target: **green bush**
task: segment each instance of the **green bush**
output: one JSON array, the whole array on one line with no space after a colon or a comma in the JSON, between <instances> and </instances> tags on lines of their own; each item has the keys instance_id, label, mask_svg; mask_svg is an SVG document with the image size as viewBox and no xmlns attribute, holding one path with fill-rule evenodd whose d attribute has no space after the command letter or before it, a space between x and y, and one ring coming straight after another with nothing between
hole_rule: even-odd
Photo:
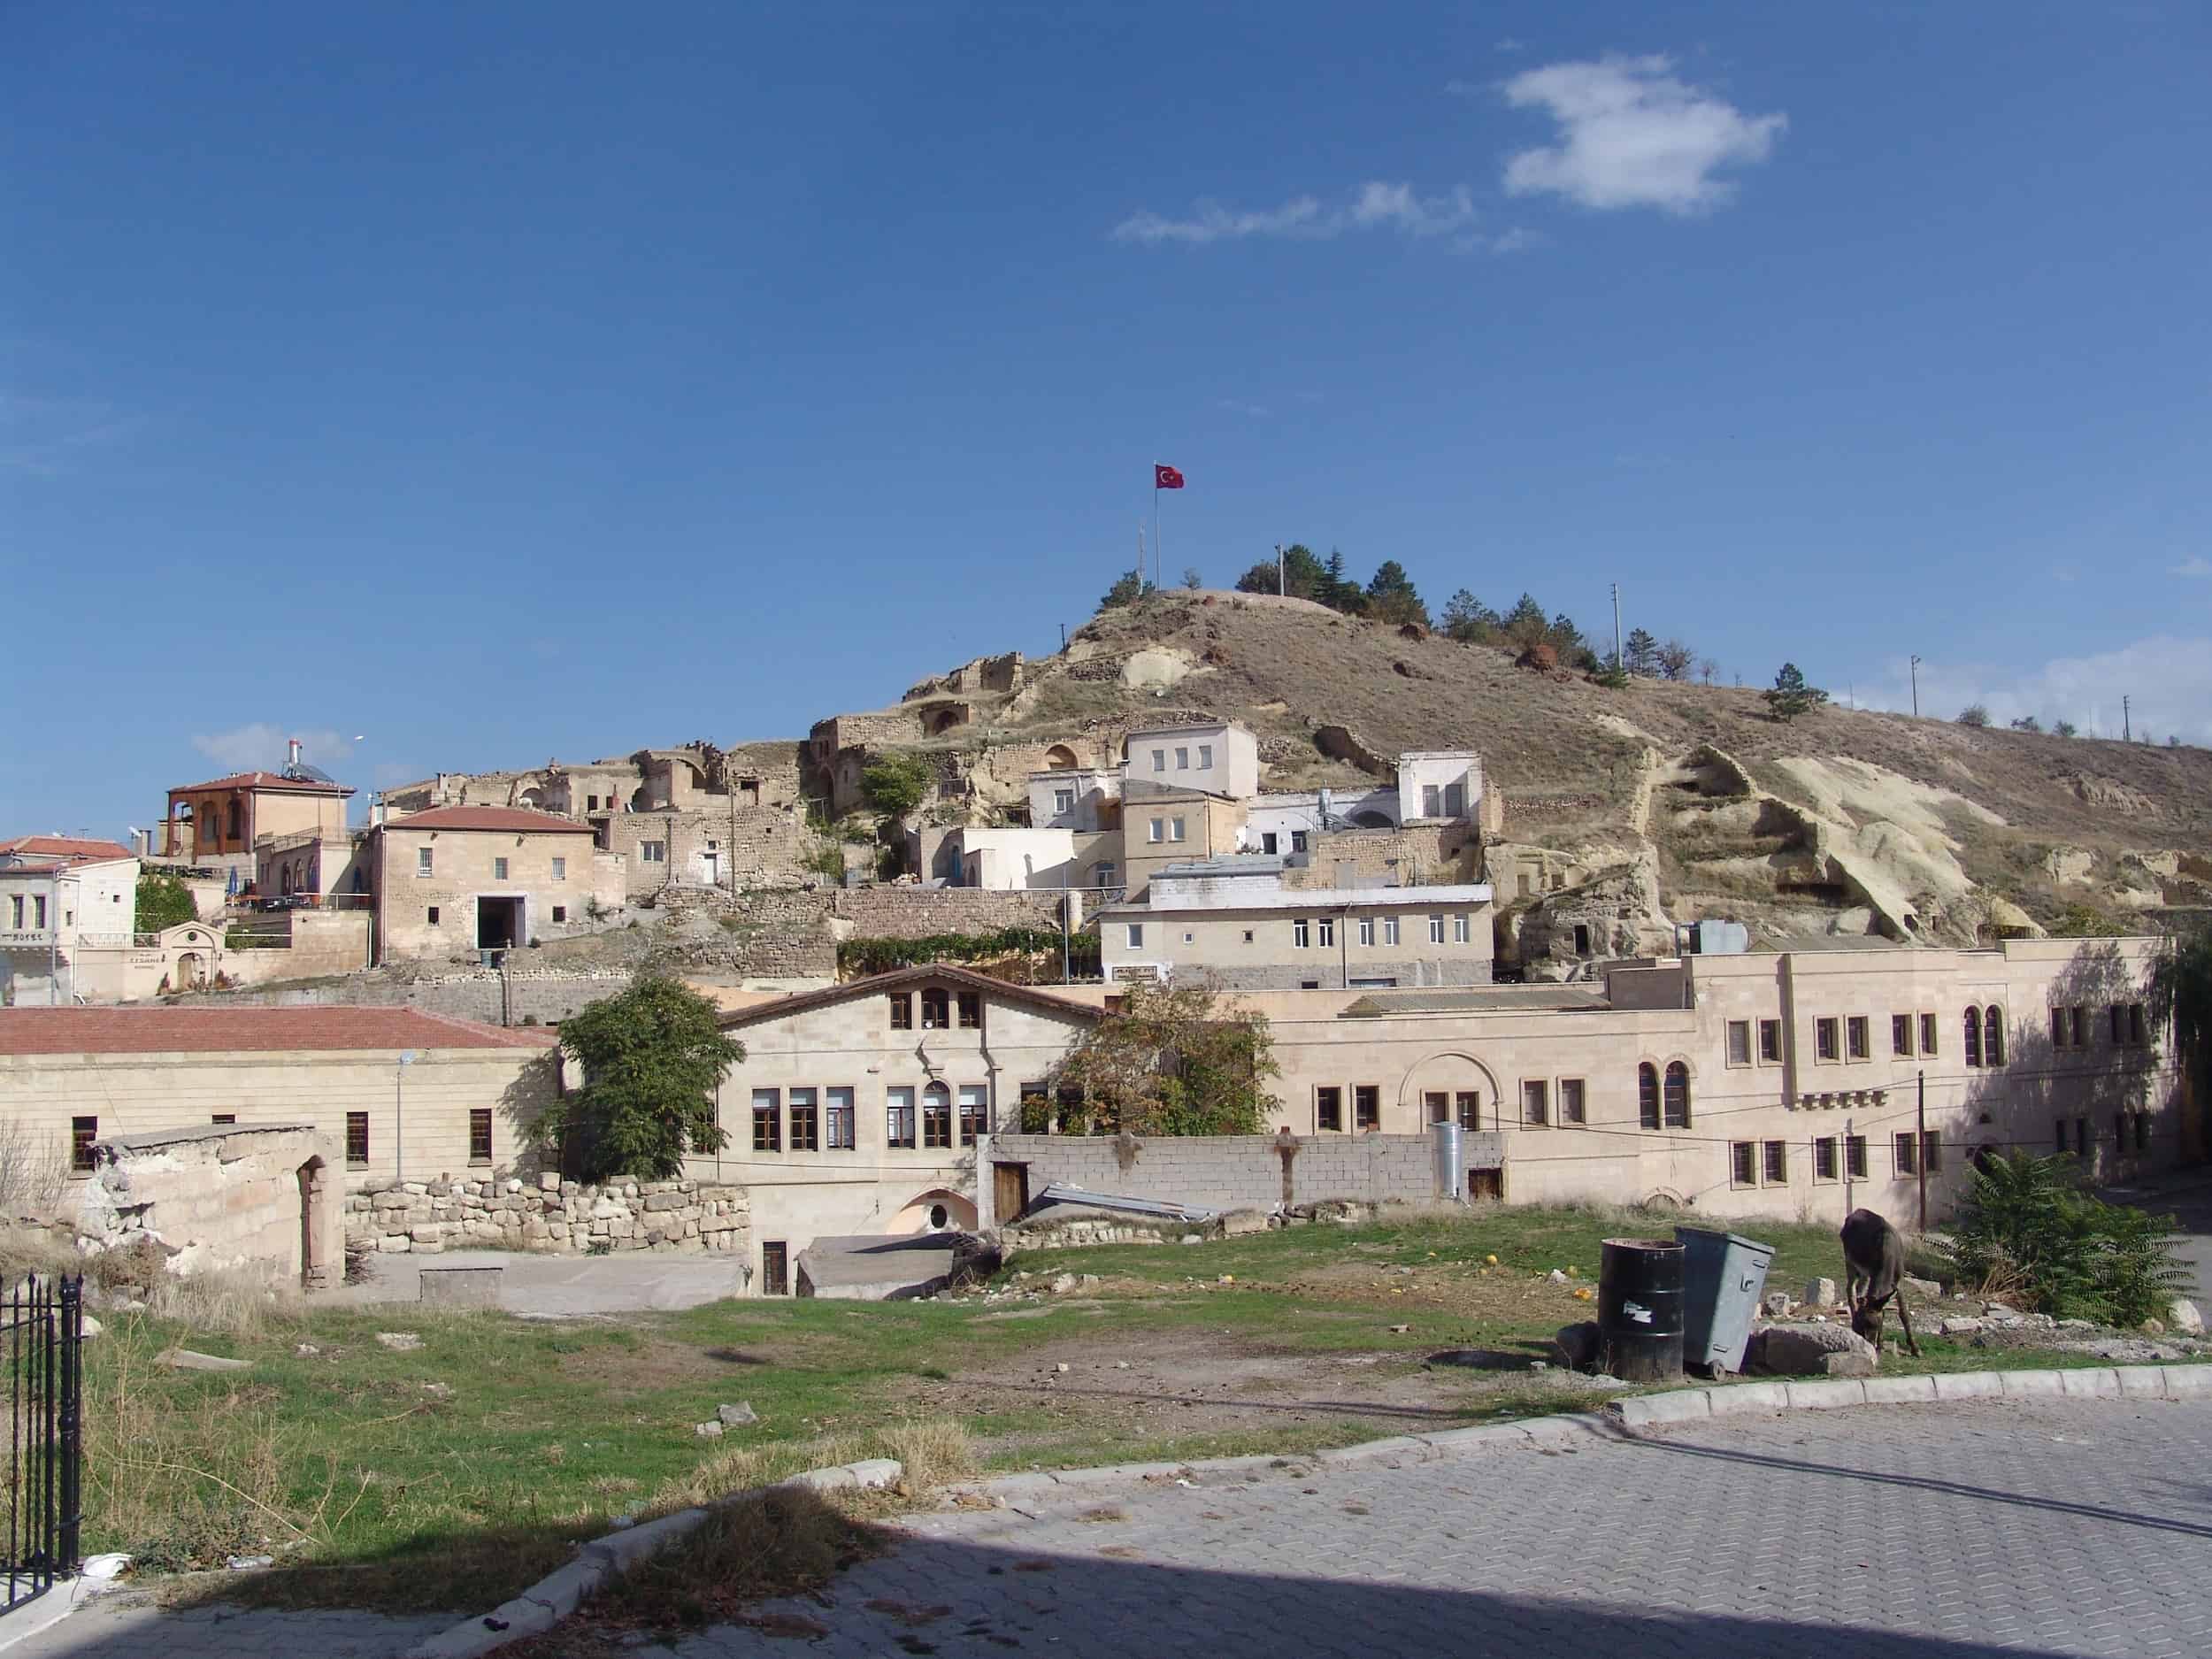
<instances>
[{"instance_id":1,"label":"green bush","mask_svg":"<svg viewBox=\"0 0 2212 1659\"><path fill-rule=\"evenodd\" d=\"M153 873L142 875L136 888L134 928L138 933L153 933L197 918L196 908L191 894L181 880L173 876Z\"/></svg>"},{"instance_id":2,"label":"green bush","mask_svg":"<svg viewBox=\"0 0 2212 1659\"><path fill-rule=\"evenodd\" d=\"M864 791L873 808L891 817L902 817L913 811L923 802L930 782L930 775L920 761L912 756L887 755L869 763L863 770L861 781Z\"/></svg>"},{"instance_id":3,"label":"green bush","mask_svg":"<svg viewBox=\"0 0 2212 1659\"><path fill-rule=\"evenodd\" d=\"M1048 955L1056 959L1063 940L1058 931L1015 926L988 933L933 935L918 939L854 938L839 942L838 963L841 974L849 977L878 973L940 961L960 963L996 960L1010 956ZM1094 977L1102 972L1100 941L1095 932L1071 935L1068 941L1071 972Z\"/></svg>"},{"instance_id":4,"label":"green bush","mask_svg":"<svg viewBox=\"0 0 2212 1659\"><path fill-rule=\"evenodd\" d=\"M2101 1317L2127 1326L2165 1313L2168 1302L2187 1281L2187 1272L2171 1259L2173 1230L2164 1220L2131 1207L2108 1204L2075 1189L2073 1167L2066 1159L2017 1155L1981 1164L1952 1227L1954 1261L1960 1279L1988 1293L2018 1296L2036 1310L2057 1317Z\"/></svg>"}]
</instances>

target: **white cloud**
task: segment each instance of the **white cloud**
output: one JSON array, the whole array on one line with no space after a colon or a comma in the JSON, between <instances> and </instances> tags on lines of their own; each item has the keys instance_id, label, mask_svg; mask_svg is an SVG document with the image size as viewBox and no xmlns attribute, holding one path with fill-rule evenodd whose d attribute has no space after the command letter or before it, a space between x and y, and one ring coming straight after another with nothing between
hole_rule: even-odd
<instances>
[{"instance_id":1,"label":"white cloud","mask_svg":"<svg viewBox=\"0 0 2212 1659\"><path fill-rule=\"evenodd\" d=\"M336 767L350 757L350 746L337 732L325 728L280 727L266 722L253 722L224 732L194 735L190 741L196 750L229 771L276 770L288 759L287 739L296 737L303 744L303 758L336 776Z\"/></svg>"},{"instance_id":2,"label":"white cloud","mask_svg":"<svg viewBox=\"0 0 2212 1659\"><path fill-rule=\"evenodd\" d=\"M1346 206L1326 208L1313 196L1297 196L1271 209L1233 211L1208 199L1197 202L1187 218L1170 219L1149 210L1141 211L1114 227L1113 240L1150 245L1171 242L1196 245L1256 237L1294 240L1330 240L1353 230L1391 229L1419 239L1450 234L1473 224L1476 215L1469 191L1463 186L1442 196L1419 197L1409 184L1371 181L1363 184Z\"/></svg>"},{"instance_id":3,"label":"white cloud","mask_svg":"<svg viewBox=\"0 0 2212 1659\"><path fill-rule=\"evenodd\" d=\"M1541 243L1545 239L1541 234L1524 227L1514 227L1495 235L1478 234L1463 236L1455 241L1454 246L1458 251L1484 253L1501 256L1521 252Z\"/></svg>"},{"instance_id":4,"label":"white cloud","mask_svg":"<svg viewBox=\"0 0 2212 1659\"><path fill-rule=\"evenodd\" d=\"M2195 579L2212 578L2212 561L2201 556L2195 556L2170 568L2168 573L2178 577Z\"/></svg>"},{"instance_id":5,"label":"white cloud","mask_svg":"<svg viewBox=\"0 0 2212 1659\"><path fill-rule=\"evenodd\" d=\"M1509 195L1556 193L1593 209L1651 206L1684 215L1709 211L1731 199L1734 186L1714 176L1720 168L1763 162L1787 123L1782 113L1747 116L1728 103L1670 75L1672 59L1658 55L1555 64L1523 73L1505 82L1504 96L1515 108L1541 108L1559 127L1559 143L1520 151L1508 159L1502 180Z\"/></svg>"},{"instance_id":6,"label":"white cloud","mask_svg":"<svg viewBox=\"0 0 2212 1659\"><path fill-rule=\"evenodd\" d=\"M2083 735L2118 737L2124 729L2123 695L2130 700L2124 720L2139 738L2147 732L2160 744L2171 733L2192 744L2212 744L2212 638L2183 638L2161 634L2132 641L2108 651L2056 659L2026 667L1923 661L1919 670L1919 703L1922 714L1949 719L1974 703L1985 706L1997 726L2032 714L2048 729L2060 720L2072 721ZM1858 699L1863 706L1909 711L1912 705L1908 665L1901 660L1886 664L1879 680Z\"/></svg>"}]
</instances>

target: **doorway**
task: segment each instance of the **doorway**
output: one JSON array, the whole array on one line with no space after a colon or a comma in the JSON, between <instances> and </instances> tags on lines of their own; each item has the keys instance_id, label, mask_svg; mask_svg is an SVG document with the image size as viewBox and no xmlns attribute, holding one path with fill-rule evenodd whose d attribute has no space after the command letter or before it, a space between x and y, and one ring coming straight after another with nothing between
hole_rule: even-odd
<instances>
[{"instance_id":1,"label":"doorway","mask_svg":"<svg viewBox=\"0 0 2212 1659\"><path fill-rule=\"evenodd\" d=\"M505 949L516 948L521 941L524 900L519 897L480 897L477 901L477 947L480 949Z\"/></svg>"},{"instance_id":2,"label":"doorway","mask_svg":"<svg viewBox=\"0 0 2212 1659\"><path fill-rule=\"evenodd\" d=\"M1002 1227L1018 1217L1026 1209L1029 1201L1028 1166L1025 1164L999 1163L993 1165L995 1222Z\"/></svg>"},{"instance_id":3,"label":"doorway","mask_svg":"<svg viewBox=\"0 0 2212 1659\"><path fill-rule=\"evenodd\" d=\"M308 1290L330 1288L335 1281L324 1242L329 1236L330 1187L324 1161L315 1156L296 1171L300 1197L300 1241L301 1283Z\"/></svg>"},{"instance_id":4,"label":"doorway","mask_svg":"<svg viewBox=\"0 0 2212 1659\"><path fill-rule=\"evenodd\" d=\"M787 1246L784 1240L770 1240L763 1243L763 1294L775 1296L787 1296L790 1293Z\"/></svg>"}]
</instances>

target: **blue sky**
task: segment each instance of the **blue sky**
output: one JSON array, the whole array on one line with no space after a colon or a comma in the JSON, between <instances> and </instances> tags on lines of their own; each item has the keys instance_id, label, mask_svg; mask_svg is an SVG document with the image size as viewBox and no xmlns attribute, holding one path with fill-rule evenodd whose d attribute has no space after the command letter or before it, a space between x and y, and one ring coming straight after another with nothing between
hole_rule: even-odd
<instances>
[{"instance_id":1,"label":"blue sky","mask_svg":"<svg viewBox=\"0 0 2212 1659\"><path fill-rule=\"evenodd\" d=\"M357 785L686 741L791 735L984 649L1050 649L1133 557L1155 457L1189 476L1165 510L1165 565L1222 586L1279 539L1403 563L1434 605L1460 586L1502 607L1525 588L1596 630L1618 580L1631 625L1682 637L1751 684L1789 657L1839 695L1901 705L1911 652L1932 712L1971 701L2116 730L2124 691L2151 731L2212 741L2212 14L2201 6L1119 8L630 6L11 6L0 24L0 560L8 573L10 717L0 728L0 833L149 822L169 786L280 756L287 732Z\"/></svg>"}]
</instances>

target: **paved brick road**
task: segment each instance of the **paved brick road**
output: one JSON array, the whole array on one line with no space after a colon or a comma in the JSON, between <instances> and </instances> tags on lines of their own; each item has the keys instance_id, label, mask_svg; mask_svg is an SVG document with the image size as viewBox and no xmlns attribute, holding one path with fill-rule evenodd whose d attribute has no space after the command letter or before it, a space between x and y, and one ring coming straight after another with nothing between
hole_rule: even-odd
<instances>
[{"instance_id":1,"label":"paved brick road","mask_svg":"<svg viewBox=\"0 0 2212 1659\"><path fill-rule=\"evenodd\" d=\"M2136 1659L2212 1655L2212 1402L2111 1400L1878 1408L1709 1422L1631 1443L1587 1439L1575 1450L1497 1449L1403 1466L1361 1465L1191 1488L1131 1484L1056 1493L1013 1510L935 1515L912 1524L912 1540L837 1582L830 1603L780 1603L787 1636L723 1628L676 1643L680 1659L917 1655L1127 1658L1166 1655L1511 1655L1513 1659L1959 1659L1996 1654L2125 1655ZM92 1610L12 1651L6 1659L369 1658L402 1652L424 1624L346 1615L202 1614L181 1619Z\"/></svg>"},{"instance_id":2,"label":"paved brick road","mask_svg":"<svg viewBox=\"0 0 2212 1659\"><path fill-rule=\"evenodd\" d=\"M914 1540L839 1582L830 1608L801 1601L772 1609L828 1625L810 1655L1048 1653L1054 1655L1511 1654L1515 1659L1640 1659L1644 1655L1955 1659L1996 1653L2192 1656L2212 1652L2212 1402L2095 1401L1866 1409L1703 1424L1634 1443L1586 1442L1579 1451L1498 1450L1394 1469L1371 1465L1200 1488L1136 1486L1056 1494L1019 1513L947 1514L917 1523ZM675 1644L681 1659L794 1652L791 1641L725 1628Z\"/></svg>"}]
</instances>

